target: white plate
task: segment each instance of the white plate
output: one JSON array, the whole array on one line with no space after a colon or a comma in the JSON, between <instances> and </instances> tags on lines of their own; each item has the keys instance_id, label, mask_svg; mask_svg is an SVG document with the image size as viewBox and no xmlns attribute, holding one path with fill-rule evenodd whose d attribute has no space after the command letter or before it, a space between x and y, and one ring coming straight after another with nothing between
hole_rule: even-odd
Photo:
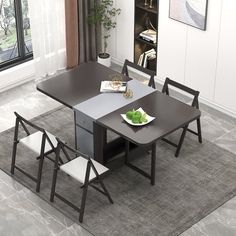
<instances>
[{"instance_id":1,"label":"white plate","mask_svg":"<svg viewBox=\"0 0 236 236\"><path fill-rule=\"evenodd\" d=\"M149 123L155 119L155 117L149 116L147 113L146 116L147 122L139 123L133 123L132 120L128 119L126 116L126 114L121 114L122 118L129 124L135 126L141 126L145 125ZM144 111L141 107L135 111L140 111L143 115Z\"/></svg>"}]
</instances>

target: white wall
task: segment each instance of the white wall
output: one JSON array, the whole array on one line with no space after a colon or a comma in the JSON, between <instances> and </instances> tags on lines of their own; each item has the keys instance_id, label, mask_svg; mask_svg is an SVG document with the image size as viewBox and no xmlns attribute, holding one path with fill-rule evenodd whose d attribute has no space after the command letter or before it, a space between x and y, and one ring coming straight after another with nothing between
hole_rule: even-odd
<instances>
[{"instance_id":1,"label":"white wall","mask_svg":"<svg viewBox=\"0 0 236 236\"><path fill-rule=\"evenodd\" d=\"M214 88L216 72L217 56L218 52L219 34L220 19L221 9L221 0L209 1L209 7L207 23L207 31L202 31L198 29L191 27L186 28L187 35L186 44L186 52L185 75L185 83L190 86L200 91L201 97L210 100L214 100Z\"/></svg>"},{"instance_id":2,"label":"white wall","mask_svg":"<svg viewBox=\"0 0 236 236\"><path fill-rule=\"evenodd\" d=\"M236 116L236 22L236 1L228 0L220 0L208 1L208 5L207 26L206 31L203 31L173 20L169 18L169 0L159 0L159 19L158 44L157 77L159 81L163 82L166 76L199 90L202 101L210 105L231 115ZM113 35L112 47L113 49L112 53L114 62L121 62L126 58L133 59L133 42L134 0L116 0L116 6L122 8L122 17L118 18L117 30Z\"/></svg>"},{"instance_id":3,"label":"white wall","mask_svg":"<svg viewBox=\"0 0 236 236\"><path fill-rule=\"evenodd\" d=\"M181 83L184 83L186 52L186 48L187 34L186 32L187 26L175 21L169 20L168 13L169 15L169 1L163 0L159 2L159 18L158 33L157 66L157 73L158 77L164 80L167 75L166 73L167 71L170 78L174 78Z\"/></svg>"},{"instance_id":4,"label":"white wall","mask_svg":"<svg viewBox=\"0 0 236 236\"><path fill-rule=\"evenodd\" d=\"M222 0L222 8L221 23L219 35L219 45L217 61L216 79L215 94L214 101L219 104L235 111L236 111L236 13L236 1L228 0Z\"/></svg>"},{"instance_id":5,"label":"white wall","mask_svg":"<svg viewBox=\"0 0 236 236\"><path fill-rule=\"evenodd\" d=\"M125 59L133 60L134 50L133 46L134 38L133 40L134 34L134 0L114 0L114 3L117 8L121 8L121 13L117 18L117 26L115 30L113 30L111 39L111 43L109 43L109 51L111 52L112 58L113 61L119 64L123 63Z\"/></svg>"},{"instance_id":6,"label":"white wall","mask_svg":"<svg viewBox=\"0 0 236 236\"><path fill-rule=\"evenodd\" d=\"M167 75L174 79L187 85L199 90L201 97L206 103L232 115L236 117L236 93L233 91L236 86L236 59L236 27L234 22L236 22L236 2L228 0L220 0L208 1L207 27L206 31L202 31L175 21L168 18L169 1L160 0L159 34L158 67L158 75L160 80L164 80ZM178 40L182 37L181 44ZM173 45L170 46L171 41ZM169 60L172 56L173 58Z\"/></svg>"}]
</instances>

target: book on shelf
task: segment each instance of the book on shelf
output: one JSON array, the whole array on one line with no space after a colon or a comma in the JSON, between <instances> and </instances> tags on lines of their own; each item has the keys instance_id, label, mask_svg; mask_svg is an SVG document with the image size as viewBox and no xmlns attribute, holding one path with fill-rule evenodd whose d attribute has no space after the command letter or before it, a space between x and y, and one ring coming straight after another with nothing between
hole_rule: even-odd
<instances>
[{"instance_id":1,"label":"book on shelf","mask_svg":"<svg viewBox=\"0 0 236 236\"><path fill-rule=\"evenodd\" d=\"M139 38L145 41L149 42L153 44L156 44L156 40L152 40L141 36L139 36Z\"/></svg>"},{"instance_id":2,"label":"book on shelf","mask_svg":"<svg viewBox=\"0 0 236 236\"><path fill-rule=\"evenodd\" d=\"M149 29L148 30L142 31L139 35L140 38L146 41L156 44L156 31Z\"/></svg>"},{"instance_id":3,"label":"book on shelf","mask_svg":"<svg viewBox=\"0 0 236 236\"><path fill-rule=\"evenodd\" d=\"M127 88L127 82L123 81L115 80L117 81L101 81L100 92L105 93L122 93L126 92Z\"/></svg>"},{"instance_id":4,"label":"book on shelf","mask_svg":"<svg viewBox=\"0 0 236 236\"><path fill-rule=\"evenodd\" d=\"M137 64L141 66L142 66L142 65L144 54L143 52L140 56Z\"/></svg>"},{"instance_id":5,"label":"book on shelf","mask_svg":"<svg viewBox=\"0 0 236 236\"><path fill-rule=\"evenodd\" d=\"M151 49L147 51L146 51L140 55L138 62L138 66L139 65L143 67L146 68L148 63L148 60L151 60L156 58L156 53L155 49Z\"/></svg>"}]
</instances>

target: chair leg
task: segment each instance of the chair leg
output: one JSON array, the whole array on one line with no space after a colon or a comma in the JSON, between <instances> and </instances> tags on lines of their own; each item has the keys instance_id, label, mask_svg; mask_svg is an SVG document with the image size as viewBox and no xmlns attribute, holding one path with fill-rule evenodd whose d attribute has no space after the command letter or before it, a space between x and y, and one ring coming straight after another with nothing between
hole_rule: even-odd
<instances>
[{"instance_id":1,"label":"chair leg","mask_svg":"<svg viewBox=\"0 0 236 236\"><path fill-rule=\"evenodd\" d=\"M50 201L53 202L54 200L56 186L57 176L58 168L55 168L54 170L52 184L50 197Z\"/></svg>"},{"instance_id":2,"label":"chair leg","mask_svg":"<svg viewBox=\"0 0 236 236\"><path fill-rule=\"evenodd\" d=\"M197 127L198 135L198 139L199 143L202 143L202 137L201 126L200 119L201 118L197 119Z\"/></svg>"},{"instance_id":3,"label":"chair leg","mask_svg":"<svg viewBox=\"0 0 236 236\"><path fill-rule=\"evenodd\" d=\"M99 176L98 178L99 182L106 195L107 196L110 203L113 204L114 203L110 195L103 182L101 178Z\"/></svg>"},{"instance_id":4,"label":"chair leg","mask_svg":"<svg viewBox=\"0 0 236 236\"><path fill-rule=\"evenodd\" d=\"M188 129L188 125L184 127L181 135L180 140L178 144L177 149L175 153L175 157L178 157L180 152L180 150L182 146L186 133L187 129Z\"/></svg>"},{"instance_id":5,"label":"chair leg","mask_svg":"<svg viewBox=\"0 0 236 236\"><path fill-rule=\"evenodd\" d=\"M44 156L41 156L40 160L39 161L38 174L37 179L36 192L39 192L40 190L41 178L42 174L42 170L43 166Z\"/></svg>"},{"instance_id":6,"label":"chair leg","mask_svg":"<svg viewBox=\"0 0 236 236\"><path fill-rule=\"evenodd\" d=\"M14 174L15 167L16 155L17 145L17 141L14 141L13 148L12 158L11 169L11 174Z\"/></svg>"},{"instance_id":7,"label":"chair leg","mask_svg":"<svg viewBox=\"0 0 236 236\"><path fill-rule=\"evenodd\" d=\"M88 184L85 184L83 190L82 198L81 203L79 218L79 222L81 222L82 224L83 218L85 207L86 200L87 194L87 192Z\"/></svg>"}]
</instances>

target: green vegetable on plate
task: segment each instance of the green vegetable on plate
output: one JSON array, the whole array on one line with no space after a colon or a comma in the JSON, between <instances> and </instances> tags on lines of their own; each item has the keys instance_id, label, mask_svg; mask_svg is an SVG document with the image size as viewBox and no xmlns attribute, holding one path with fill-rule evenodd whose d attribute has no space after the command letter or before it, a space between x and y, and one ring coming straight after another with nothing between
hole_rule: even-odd
<instances>
[{"instance_id":1,"label":"green vegetable on plate","mask_svg":"<svg viewBox=\"0 0 236 236\"><path fill-rule=\"evenodd\" d=\"M132 120L132 118L135 112L134 108L132 111L130 111L126 112L126 117L131 120Z\"/></svg>"},{"instance_id":2,"label":"green vegetable on plate","mask_svg":"<svg viewBox=\"0 0 236 236\"><path fill-rule=\"evenodd\" d=\"M139 112L141 111L135 111L133 108L133 110L126 112L126 117L131 120L132 120L132 123L136 124L141 123L139 124L146 123L148 121L146 117L147 115L144 111L144 113Z\"/></svg>"},{"instance_id":3,"label":"green vegetable on plate","mask_svg":"<svg viewBox=\"0 0 236 236\"><path fill-rule=\"evenodd\" d=\"M146 117L147 114L144 112L141 117L140 119L140 123L146 123L148 121Z\"/></svg>"}]
</instances>

